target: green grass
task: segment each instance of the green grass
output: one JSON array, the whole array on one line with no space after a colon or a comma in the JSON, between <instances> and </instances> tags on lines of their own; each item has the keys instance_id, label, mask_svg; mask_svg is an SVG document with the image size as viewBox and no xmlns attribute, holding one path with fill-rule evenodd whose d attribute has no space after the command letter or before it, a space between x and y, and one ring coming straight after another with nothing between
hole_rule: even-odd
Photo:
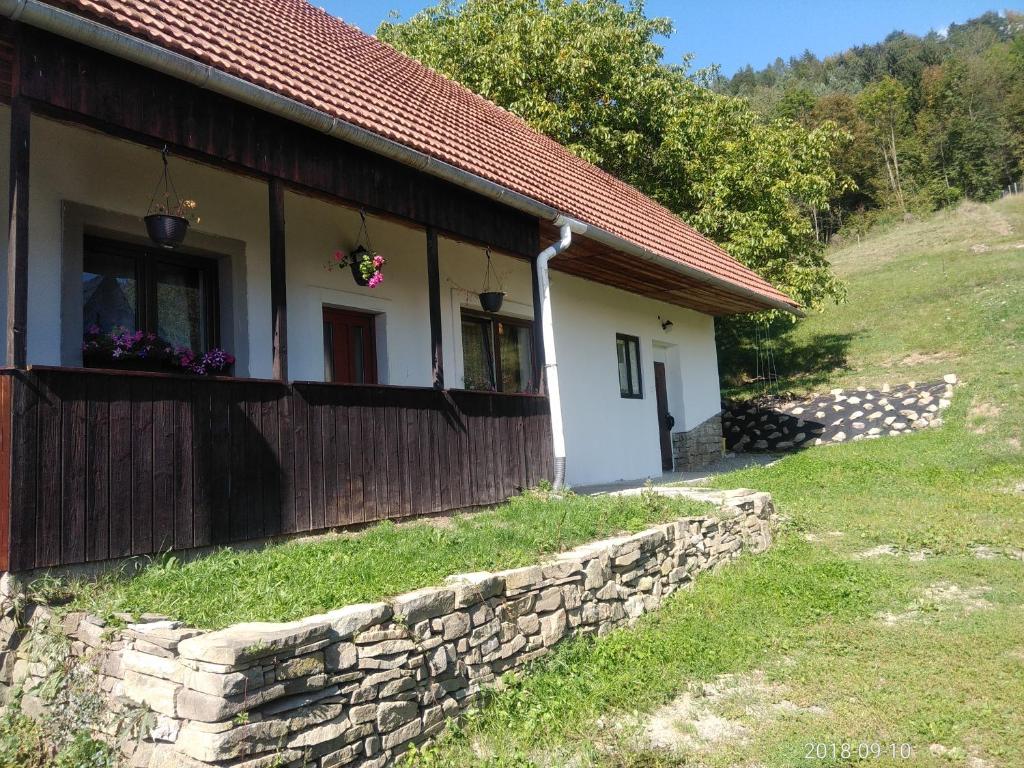
<instances>
[{"instance_id":1,"label":"green grass","mask_svg":"<svg viewBox=\"0 0 1024 768\"><path fill-rule=\"evenodd\" d=\"M219 628L243 621L289 621L353 603L371 601L440 582L455 573L509 568L529 564L546 554L623 531L638 531L656 522L708 512L708 505L648 496L627 498L567 496L560 500L547 498L544 493L529 493L486 513L457 516L444 526L425 523L381 524L359 533L279 544L248 551L226 550L183 564L173 557L158 558L134 574L118 574L71 585L76 596L72 606L100 614L159 612L200 627Z\"/></svg>"},{"instance_id":2,"label":"green grass","mask_svg":"<svg viewBox=\"0 0 1024 768\"><path fill-rule=\"evenodd\" d=\"M985 206L969 202L955 210L938 214L932 219L897 227L862 242L833 251L829 256L838 275L847 283L849 295L845 304L813 315L777 346L779 369L798 371L780 382L780 389L800 392L838 387L935 380L952 371L972 385L968 397L1012 404L1024 399L1020 373L1024 350L1024 247L1024 202L1018 196ZM818 368L816 354L837 345L841 348L824 360L835 366ZM989 250L977 254L971 249L981 245ZM1011 431L1019 437L1020 418Z\"/></svg>"},{"instance_id":3,"label":"green grass","mask_svg":"<svg viewBox=\"0 0 1024 768\"><path fill-rule=\"evenodd\" d=\"M783 382L793 390L930 380L955 371L963 381L941 427L904 437L805 450L770 467L755 468L716 478L718 487L751 487L772 492L787 521L778 545L768 553L699 579L695 590L671 597L660 614L602 640L573 642L513 680L436 747L410 760L423 766L656 766L847 765L852 760L804 760L808 743L908 743L914 747L911 761L884 757L863 761L870 765L977 766L1024 765L1024 562L1005 555L980 560L974 550L980 545L1010 553L1024 547L1024 396L1024 248L1024 198L987 206L967 205L927 221L896 227L833 253L835 265L850 287L849 302L810 319L794 333L796 348L813 349L816 339L847 337L846 364ZM754 693L711 708L748 727L747 737L659 752L646 747L634 724L693 684L726 673L748 675L755 671L796 709L759 710ZM983 589L989 605L973 612L948 608L922 595L936 583ZM862 560L854 555L884 543L904 554ZM917 617L889 626L877 617L917 607Z\"/></svg>"}]
</instances>

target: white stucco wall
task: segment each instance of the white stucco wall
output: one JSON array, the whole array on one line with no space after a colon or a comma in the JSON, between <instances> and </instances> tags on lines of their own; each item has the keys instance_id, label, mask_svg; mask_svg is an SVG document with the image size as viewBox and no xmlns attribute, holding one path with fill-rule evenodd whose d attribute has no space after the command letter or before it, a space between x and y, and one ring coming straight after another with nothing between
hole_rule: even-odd
<instances>
[{"instance_id":1,"label":"white stucco wall","mask_svg":"<svg viewBox=\"0 0 1024 768\"><path fill-rule=\"evenodd\" d=\"M661 474L653 361L666 362L670 405L679 431L694 428L719 410L719 394L712 318L552 271L555 332L566 431L568 482L578 485ZM334 251L354 248L360 225L358 211L291 192L286 194L286 220L290 379L324 380L322 306L332 306L375 313L378 327L378 370L380 383L411 386L432 385L425 232L390 220L368 216L371 244L388 259L383 286L372 290L356 287L348 271L328 272L323 268ZM35 116L33 122L30 215L28 362L55 365L69 362L61 340L62 250L68 244L64 232L71 226L90 226L89 216L123 227L125 236L144 237L143 216L161 169L158 151ZM193 228L188 242L210 249L221 243L232 249L230 278L237 293L225 323L234 324L230 332L247 347L236 374L265 378L271 375L268 196L266 183L174 157L171 171L180 194L197 200L201 223ZM480 309L476 295L483 287L485 263L483 248L443 238L439 241L446 386L463 387L460 309ZM495 253L491 258L507 296L501 314L526 319L533 318L530 263ZM640 337L644 399L624 399L619 396L615 338L616 332ZM0 106L0 190L8 189L9 111ZM0 228L0 253L6 254L7 224ZM669 332L662 331L659 316L674 322ZM0 219L6 220L7 204L0 206ZM0 311L6 295L0 290Z\"/></svg>"},{"instance_id":2,"label":"white stucco wall","mask_svg":"<svg viewBox=\"0 0 1024 768\"><path fill-rule=\"evenodd\" d=\"M410 386L432 386L432 372L426 262L426 237L424 231L375 217L366 217L371 247L387 258L384 283L373 289L356 286L348 267L341 271L327 272L324 267L335 250L349 251L355 248L360 228L359 212L312 198L288 193L286 197L286 218L289 348L289 373L293 380L323 381L324 375L322 308L328 306L376 314L378 379L381 383Z\"/></svg>"},{"instance_id":3,"label":"white stucco wall","mask_svg":"<svg viewBox=\"0 0 1024 768\"><path fill-rule=\"evenodd\" d=\"M654 359L666 361L669 407L676 420L675 431L690 430L721 410L713 321L711 317L552 271L552 296L556 346L566 438L567 480L571 486L661 475L661 461L654 377ZM617 332L640 338L643 399L628 399L620 397L616 351ZM670 331L663 331L658 317L674 322Z\"/></svg>"}]
</instances>

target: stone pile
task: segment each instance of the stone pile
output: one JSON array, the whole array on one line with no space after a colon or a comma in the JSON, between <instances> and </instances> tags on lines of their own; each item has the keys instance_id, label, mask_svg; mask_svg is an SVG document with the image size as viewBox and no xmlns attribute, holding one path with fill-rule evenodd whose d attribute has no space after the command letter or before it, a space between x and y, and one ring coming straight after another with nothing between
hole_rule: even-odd
<instances>
[{"instance_id":1,"label":"stone pile","mask_svg":"<svg viewBox=\"0 0 1024 768\"><path fill-rule=\"evenodd\" d=\"M88 659L111 712L110 723L131 721L142 724L122 744L132 766L266 768L273 766L385 766L409 747L438 733L504 671L523 667L569 635L603 634L633 622L702 572L720 566L746 549L757 553L771 544L774 510L769 494L746 491L717 492L675 489L676 493L721 505L717 516L687 518L561 553L546 563L494 573L471 573L450 577L443 586L418 590L384 602L350 606L290 623L247 623L208 633L155 616L115 631L90 615L74 614L63 617L62 632L71 639L71 654ZM18 657L13 666L13 682L24 682L26 709L45 706L34 692L48 672ZM151 713L144 718L128 716L144 709Z\"/></svg>"},{"instance_id":2,"label":"stone pile","mask_svg":"<svg viewBox=\"0 0 1024 768\"><path fill-rule=\"evenodd\" d=\"M722 426L728 450L739 452L765 451L772 452L792 451L809 446L894 436L942 424L941 413L950 404L958 378L953 374L948 374L942 381L924 384L914 382L894 388L869 389L864 387L853 389L833 389L829 394L785 402L766 403L752 402L723 402Z\"/></svg>"}]
</instances>

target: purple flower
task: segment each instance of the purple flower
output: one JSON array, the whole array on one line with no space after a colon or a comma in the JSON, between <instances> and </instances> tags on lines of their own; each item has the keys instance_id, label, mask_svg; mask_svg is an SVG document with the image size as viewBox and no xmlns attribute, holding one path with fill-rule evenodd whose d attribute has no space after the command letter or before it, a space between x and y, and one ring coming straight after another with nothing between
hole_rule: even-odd
<instances>
[{"instance_id":1,"label":"purple flower","mask_svg":"<svg viewBox=\"0 0 1024 768\"><path fill-rule=\"evenodd\" d=\"M383 282L383 276L381 272L377 271L370 277L368 282L368 286L372 288L376 287Z\"/></svg>"},{"instance_id":2,"label":"purple flower","mask_svg":"<svg viewBox=\"0 0 1024 768\"><path fill-rule=\"evenodd\" d=\"M197 363L208 372L222 372L227 370L236 361L233 356L222 349L218 348L213 348L203 355L202 359Z\"/></svg>"}]
</instances>

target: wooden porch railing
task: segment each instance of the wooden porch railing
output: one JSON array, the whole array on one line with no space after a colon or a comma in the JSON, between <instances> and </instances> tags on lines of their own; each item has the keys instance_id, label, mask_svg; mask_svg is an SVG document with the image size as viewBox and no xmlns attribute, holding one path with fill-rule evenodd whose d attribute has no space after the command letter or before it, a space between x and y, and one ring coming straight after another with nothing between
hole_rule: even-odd
<instances>
[{"instance_id":1,"label":"wooden porch railing","mask_svg":"<svg viewBox=\"0 0 1024 768\"><path fill-rule=\"evenodd\" d=\"M0 569L19 571L215 545L494 504L550 476L552 464L548 400L542 397L380 386L355 386L276 382L37 367L26 371L0 371L0 466L12 469L0 472Z\"/></svg>"}]
</instances>

